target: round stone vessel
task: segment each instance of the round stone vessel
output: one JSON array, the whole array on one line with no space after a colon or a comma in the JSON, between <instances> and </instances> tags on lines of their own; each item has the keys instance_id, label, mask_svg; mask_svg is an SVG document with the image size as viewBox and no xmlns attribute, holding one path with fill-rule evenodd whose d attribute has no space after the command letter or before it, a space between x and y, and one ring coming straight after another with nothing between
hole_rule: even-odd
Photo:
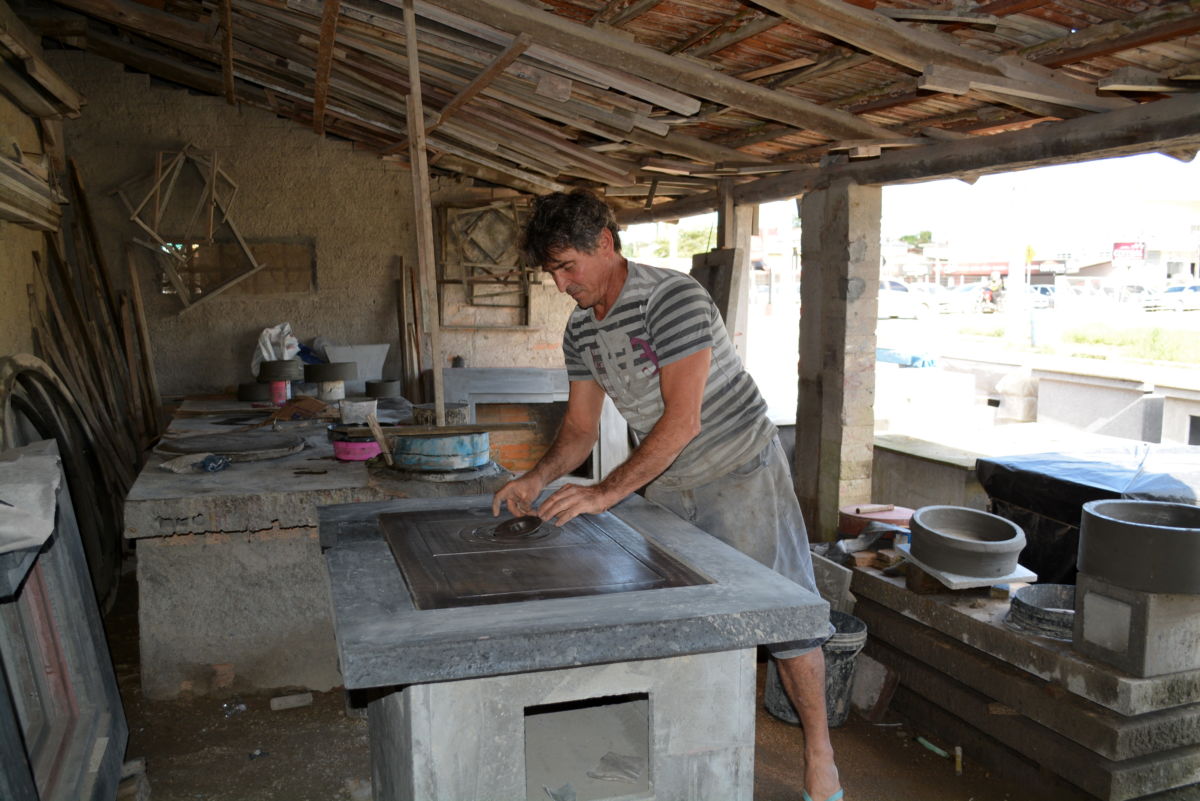
<instances>
[{"instance_id":1,"label":"round stone vessel","mask_svg":"<svg viewBox=\"0 0 1200 801\"><path fill-rule=\"evenodd\" d=\"M930 567L953 574L983 578L997 578L1011 574L1016 570L1018 556L1026 543L1024 532L1013 522L992 514L969 508L950 506L926 506L915 511L910 524L912 557Z\"/></svg>"},{"instance_id":2,"label":"round stone vessel","mask_svg":"<svg viewBox=\"0 0 1200 801\"><path fill-rule=\"evenodd\" d=\"M1154 501L1112 499L1087 502L1083 507L1077 563L1079 571L1124 588L1151 593L1200 594L1200 507L1186 504Z\"/></svg>"}]
</instances>

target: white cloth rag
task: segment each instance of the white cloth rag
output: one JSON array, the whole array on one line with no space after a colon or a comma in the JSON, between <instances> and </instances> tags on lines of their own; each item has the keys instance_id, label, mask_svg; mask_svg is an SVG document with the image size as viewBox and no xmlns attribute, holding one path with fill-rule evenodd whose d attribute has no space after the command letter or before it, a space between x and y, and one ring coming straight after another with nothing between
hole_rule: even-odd
<instances>
[{"instance_id":1,"label":"white cloth rag","mask_svg":"<svg viewBox=\"0 0 1200 801\"><path fill-rule=\"evenodd\" d=\"M22 455L11 461L0 461L0 553L33 547L40 547L49 537L54 529L58 490L62 477L57 456L30 456Z\"/></svg>"}]
</instances>

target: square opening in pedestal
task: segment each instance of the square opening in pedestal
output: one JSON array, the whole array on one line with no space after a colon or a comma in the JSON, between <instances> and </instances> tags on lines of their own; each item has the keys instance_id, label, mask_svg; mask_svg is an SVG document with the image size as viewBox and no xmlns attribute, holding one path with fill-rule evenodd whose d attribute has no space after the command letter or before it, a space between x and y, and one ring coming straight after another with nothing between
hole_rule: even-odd
<instances>
[{"instance_id":1,"label":"square opening in pedestal","mask_svg":"<svg viewBox=\"0 0 1200 801\"><path fill-rule=\"evenodd\" d=\"M580 801L651 798L650 703L648 693L586 699L572 702L525 707L525 757L527 801L545 801L552 798L574 798Z\"/></svg>"}]
</instances>

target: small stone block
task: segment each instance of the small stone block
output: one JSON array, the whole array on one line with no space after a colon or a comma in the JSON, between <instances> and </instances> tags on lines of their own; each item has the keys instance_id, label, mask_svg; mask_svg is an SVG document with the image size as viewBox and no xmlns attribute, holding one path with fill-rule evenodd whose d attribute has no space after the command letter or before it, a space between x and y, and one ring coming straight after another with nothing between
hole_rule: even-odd
<instances>
[{"instance_id":1,"label":"small stone block","mask_svg":"<svg viewBox=\"0 0 1200 801\"><path fill-rule=\"evenodd\" d=\"M313 696L311 692L302 693L275 697L269 700L271 711L278 711L304 707L312 705L313 701Z\"/></svg>"},{"instance_id":2,"label":"small stone block","mask_svg":"<svg viewBox=\"0 0 1200 801\"><path fill-rule=\"evenodd\" d=\"M1073 647L1078 652L1116 667L1135 676L1148 677L1200 669L1200 595L1149 593L1126 589L1084 573L1078 573L1076 585L1076 610Z\"/></svg>"}]
</instances>

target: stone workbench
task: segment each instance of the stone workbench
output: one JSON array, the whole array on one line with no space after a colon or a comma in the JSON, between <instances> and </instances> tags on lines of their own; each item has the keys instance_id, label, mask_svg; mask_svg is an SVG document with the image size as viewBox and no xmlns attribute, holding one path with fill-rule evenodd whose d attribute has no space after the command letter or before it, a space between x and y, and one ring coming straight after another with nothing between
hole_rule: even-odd
<instances>
[{"instance_id":1,"label":"stone workbench","mask_svg":"<svg viewBox=\"0 0 1200 801\"><path fill-rule=\"evenodd\" d=\"M823 636L828 629L828 606L823 600L643 498L634 495L593 520L618 540L631 533L660 548L700 577L699 583L572 597L555 597L482 605L418 606L380 529L379 515L453 510L484 517L490 496L443 499L410 499L321 509L321 532L330 579L339 656L347 688L370 690L369 721L376 798L389 800L474 801L547 797L543 788L569 783L581 798L626 797L720 801L750 800L753 788L755 645ZM589 788L588 771L606 751L631 755L645 763L636 784ZM453 550L434 559L457 557ZM424 536L405 528L403 536Z\"/></svg>"},{"instance_id":2,"label":"stone workbench","mask_svg":"<svg viewBox=\"0 0 1200 801\"><path fill-rule=\"evenodd\" d=\"M198 694L296 686L321 691L341 684L330 616L329 592L317 534L317 507L415 495L446 494L464 491L456 485L393 480L359 462L335 461L323 420L279 423L278 430L305 438L305 448L298 453L264 461L236 462L218 473L175 474L159 468L165 457L153 453L128 495L125 508L125 537L136 542L142 687L148 698L172 698L185 691ZM266 414L249 403L230 401L186 401L168 428L168 435L234 432ZM491 487L468 481L465 491L485 492Z\"/></svg>"}]
</instances>

